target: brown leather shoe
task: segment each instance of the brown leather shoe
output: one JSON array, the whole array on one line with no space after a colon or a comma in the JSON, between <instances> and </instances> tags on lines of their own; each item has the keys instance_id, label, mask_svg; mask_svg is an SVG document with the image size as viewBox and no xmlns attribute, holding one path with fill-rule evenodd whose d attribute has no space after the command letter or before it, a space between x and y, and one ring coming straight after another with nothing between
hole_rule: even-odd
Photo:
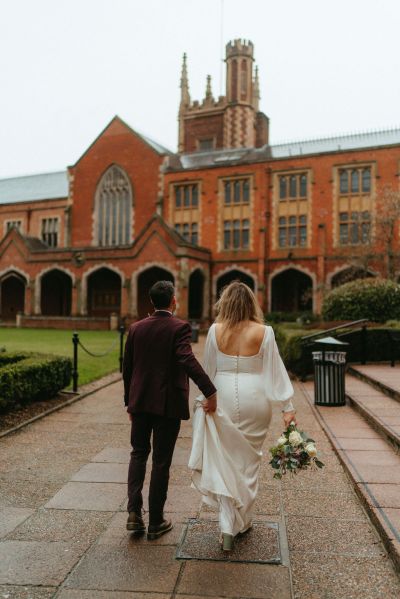
<instances>
[{"instance_id":1,"label":"brown leather shoe","mask_svg":"<svg viewBox=\"0 0 400 599\"><path fill-rule=\"evenodd\" d=\"M129 512L129 514L126 526L127 530L133 532L137 534L142 533L144 533L146 529L142 516L134 512Z\"/></svg>"},{"instance_id":2,"label":"brown leather shoe","mask_svg":"<svg viewBox=\"0 0 400 599\"><path fill-rule=\"evenodd\" d=\"M156 525L149 525L148 527L147 538L149 540L155 540L160 537L164 534L170 531L173 527L172 522L168 520L162 520L164 521L160 524Z\"/></svg>"}]
</instances>

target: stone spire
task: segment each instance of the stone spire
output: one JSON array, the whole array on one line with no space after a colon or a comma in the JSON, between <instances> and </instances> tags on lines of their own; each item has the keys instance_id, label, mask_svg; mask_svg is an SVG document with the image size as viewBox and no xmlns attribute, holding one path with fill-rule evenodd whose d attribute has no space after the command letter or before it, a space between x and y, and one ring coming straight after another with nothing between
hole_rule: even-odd
<instances>
[{"instance_id":1,"label":"stone spire","mask_svg":"<svg viewBox=\"0 0 400 599\"><path fill-rule=\"evenodd\" d=\"M205 98L208 99L210 98L211 99L213 98L211 84L211 75L207 75L206 91Z\"/></svg>"},{"instance_id":2,"label":"stone spire","mask_svg":"<svg viewBox=\"0 0 400 599\"><path fill-rule=\"evenodd\" d=\"M255 73L253 83L253 106L256 112L260 111L259 110L260 91L259 87L259 83L258 66L256 66L255 69Z\"/></svg>"},{"instance_id":3,"label":"stone spire","mask_svg":"<svg viewBox=\"0 0 400 599\"><path fill-rule=\"evenodd\" d=\"M180 86L181 90L181 97L180 108L188 107L190 104L190 98L188 78L187 67L187 56L184 52L183 57L181 76Z\"/></svg>"}]
</instances>

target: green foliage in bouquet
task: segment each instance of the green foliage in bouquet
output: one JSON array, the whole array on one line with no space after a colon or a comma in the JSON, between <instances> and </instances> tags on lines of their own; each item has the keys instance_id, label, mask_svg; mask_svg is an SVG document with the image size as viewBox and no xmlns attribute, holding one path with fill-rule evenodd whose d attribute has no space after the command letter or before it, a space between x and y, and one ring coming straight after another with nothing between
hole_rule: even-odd
<instances>
[{"instance_id":1,"label":"green foliage in bouquet","mask_svg":"<svg viewBox=\"0 0 400 599\"><path fill-rule=\"evenodd\" d=\"M275 471L274 478L281 479L283 475L289 472L296 475L298 470L313 467L321 468L325 465L317 458L317 452L314 440L309 438L307 434L297 429L295 424L290 424L278 440L276 445L270 448L272 458L269 463Z\"/></svg>"}]
</instances>

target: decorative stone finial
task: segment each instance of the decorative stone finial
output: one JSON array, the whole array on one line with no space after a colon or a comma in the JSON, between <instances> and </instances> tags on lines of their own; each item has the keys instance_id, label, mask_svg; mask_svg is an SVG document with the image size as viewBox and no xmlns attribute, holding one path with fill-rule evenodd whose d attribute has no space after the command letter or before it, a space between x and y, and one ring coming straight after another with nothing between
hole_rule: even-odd
<instances>
[{"instance_id":1,"label":"decorative stone finial","mask_svg":"<svg viewBox=\"0 0 400 599\"><path fill-rule=\"evenodd\" d=\"M181 107L188 106L190 105L190 98L188 78L187 67L187 56L184 52L183 57L181 76L181 80L180 84L181 92Z\"/></svg>"}]
</instances>

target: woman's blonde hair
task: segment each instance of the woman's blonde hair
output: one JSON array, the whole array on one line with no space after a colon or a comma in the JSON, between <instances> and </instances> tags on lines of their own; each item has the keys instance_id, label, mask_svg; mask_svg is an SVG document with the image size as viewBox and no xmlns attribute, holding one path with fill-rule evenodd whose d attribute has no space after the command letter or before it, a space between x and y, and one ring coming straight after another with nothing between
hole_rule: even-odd
<instances>
[{"instance_id":1,"label":"woman's blonde hair","mask_svg":"<svg viewBox=\"0 0 400 599\"><path fill-rule=\"evenodd\" d=\"M254 293L247 285L239 281L233 281L224 288L220 297L215 306L216 312L216 322L222 323L224 329L229 329L244 321L253 321L262 324L264 323L263 313Z\"/></svg>"}]
</instances>

